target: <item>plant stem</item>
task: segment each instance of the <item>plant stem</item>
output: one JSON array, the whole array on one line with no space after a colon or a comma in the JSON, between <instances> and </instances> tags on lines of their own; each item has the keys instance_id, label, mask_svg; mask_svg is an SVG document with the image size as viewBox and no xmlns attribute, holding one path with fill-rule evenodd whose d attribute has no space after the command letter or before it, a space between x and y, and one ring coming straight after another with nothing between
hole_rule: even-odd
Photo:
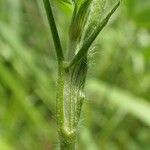
<instances>
[{"instance_id":1,"label":"plant stem","mask_svg":"<svg viewBox=\"0 0 150 150\"><path fill-rule=\"evenodd\" d=\"M57 29L54 18L52 11L50 2L48 1L50 0L43 0L44 5L46 12L49 23L53 38L56 51L58 62L58 64L61 64L63 62L64 58L61 45L60 40Z\"/></svg>"},{"instance_id":2,"label":"plant stem","mask_svg":"<svg viewBox=\"0 0 150 150\"><path fill-rule=\"evenodd\" d=\"M119 5L120 1L117 3L104 19L99 23L97 27L88 38L84 41L82 46L80 50L78 52L75 56L75 52L77 48L78 40L81 38L80 31L78 37L74 36L74 31L82 21L77 19L81 19L85 18L83 11L85 11L85 15L87 10L85 8L84 10L84 5L81 5L81 11L79 14L80 18L75 19L77 14L77 5L75 5L75 7L70 30L70 43L68 60L72 60L69 64L65 64L64 59L63 53L57 29L52 11L50 1L48 0L43 0L47 16L52 34L56 51L58 62L58 77L57 86L56 109L56 118L57 122L60 146L60 150L75 150L75 146L77 135L77 129L81 111L83 102L84 100L84 88L87 72L88 64L87 57L87 53L89 48L97 36L107 23L112 14L113 14Z\"/></svg>"},{"instance_id":3,"label":"plant stem","mask_svg":"<svg viewBox=\"0 0 150 150\"><path fill-rule=\"evenodd\" d=\"M56 107L56 115L57 125L59 136L60 150L73 150L75 149L76 133L76 127L74 126L75 120L71 119L73 115L74 117L77 112L78 114L80 113L75 111L81 111L79 110L75 110L71 108L75 108L75 105L73 101L75 101L74 93L69 92L71 88L72 84L67 84L69 83L68 76L69 76L68 73L63 65L59 65L58 74L57 90ZM71 113L70 111L71 109ZM71 123L71 127L70 125Z\"/></svg>"}]
</instances>

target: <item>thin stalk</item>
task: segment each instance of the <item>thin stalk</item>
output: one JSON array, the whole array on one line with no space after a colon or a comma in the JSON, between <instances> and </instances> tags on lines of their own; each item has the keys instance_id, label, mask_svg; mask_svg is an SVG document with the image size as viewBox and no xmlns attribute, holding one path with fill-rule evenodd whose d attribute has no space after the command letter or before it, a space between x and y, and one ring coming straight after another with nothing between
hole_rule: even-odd
<instances>
[{"instance_id":1,"label":"thin stalk","mask_svg":"<svg viewBox=\"0 0 150 150\"><path fill-rule=\"evenodd\" d=\"M57 29L54 18L52 11L51 5L49 1L50 0L43 0L44 5L46 12L49 23L53 38L56 51L58 62L58 64L61 64L63 62L64 58L63 54L60 40Z\"/></svg>"}]
</instances>

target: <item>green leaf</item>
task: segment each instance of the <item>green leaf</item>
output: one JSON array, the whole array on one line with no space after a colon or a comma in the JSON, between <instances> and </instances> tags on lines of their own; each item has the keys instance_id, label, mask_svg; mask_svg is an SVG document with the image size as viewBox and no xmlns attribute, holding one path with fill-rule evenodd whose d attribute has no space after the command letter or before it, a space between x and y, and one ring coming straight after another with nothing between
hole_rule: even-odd
<instances>
[{"instance_id":1,"label":"green leaf","mask_svg":"<svg viewBox=\"0 0 150 150\"><path fill-rule=\"evenodd\" d=\"M78 1L75 5L75 6L74 10L71 24L70 28L69 37L69 52L68 56L69 60L71 58L72 60L72 58L75 54L75 52L78 46L81 41L81 38L84 32L86 23L88 19L89 10L91 2L91 0L86 0L82 2L80 1Z\"/></svg>"},{"instance_id":2,"label":"green leaf","mask_svg":"<svg viewBox=\"0 0 150 150\"><path fill-rule=\"evenodd\" d=\"M93 31L94 30L95 30L99 23L99 21L100 23L103 15L104 17L104 12L106 5L106 0L93 0L91 4L89 16L87 23L87 28L84 36L84 40L85 40L90 36Z\"/></svg>"},{"instance_id":3,"label":"green leaf","mask_svg":"<svg viewBox=\"0 0 150 150\"><path fill-rule=\"evenodd\" d=\"M81 37L81 35L86 23L88 14L89 11L88 11L91 1L92 0L87 0L83 2L80 6L78 10L77 9L74 15L73 22L72 20L70 35L71 33L71 38L76 40L77 39L80 37Z\"/></svg>"},{"instance_id":4,"label":"green leaf","mask_svg":"<svg viewBox=\"0 0 150 150\"><path fill-rule=\"evenodd\" d=\"M107 15L99 24L97 27L90 36L87 40L85 40L81 48L75 57L70 64L70 67L75 64L76 64L87 54L88 50L93 42L96 38L98 35L107 24L109 20L112 15L116 10L119 6L120 5L120 1L118 1L118 2Z\"/></svg>"}]
</instances>

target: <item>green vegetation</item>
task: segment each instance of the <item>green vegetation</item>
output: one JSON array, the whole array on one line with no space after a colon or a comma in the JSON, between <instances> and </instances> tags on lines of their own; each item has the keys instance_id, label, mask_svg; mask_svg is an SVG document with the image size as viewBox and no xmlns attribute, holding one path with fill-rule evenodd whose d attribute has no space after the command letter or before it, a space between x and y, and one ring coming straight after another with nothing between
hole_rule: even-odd
<instances>
[{"instance_id":1,"label":"green vegetation","mask_svg":"<svg viewBox=\"0 0 150 150\"><path fill-rule=\"evenodd\" d=\"M85 98L83 90L84 90L85 82L87 74L88 63L88 59L87 57L89 48L102 29L106 26L111 16L116 10L120 4L120 0L117 3L108 14L103 19L94 20L97 18L92 18L93 14L95 15L104 14L103 9L97 10L96 7L101 8L101 5L95 5L95 1L89 0L81 1L83 0L72 1L72 5L74 6L73 10L72 20L70 28L68 48L69 52L68 53L67 59L64 59L64 56L61 45L58 32L52 10L50 0L43 0L47 16L52 34L56 51L58 63L58 76L57 87L56 110L56 114L57 126L59 135L60 149L63 150L74 150L76 146L76 139L78 128L78 123L79 121L83 103ZM93 26L93 22L97 22L97 24ZM103 1L102 5L107 2Z\"/></svg>"},{"instance_id":2,"label":"green vegetation","mask_svg":"<svg viewBox=\"0 0 150 150\"><path fill-rule=\"evenodd\" d=\"M52 29L52 36L50 34L48 23L45 12L43 2L38 0L1 0L0 3L0 149L5 150L45 150L49 149L51 150L59 148L59 141L64 148L65 134L62 134L60 128L64 119L69 132L75 129L75 138L67 139L70 145L76 143L76 149L83 150L149 150L150 146L149 140L150 136L149 132L150 128L150 93L149 95L150 87L150 37L149 33L150 25L150 4L149 0L124 0L98 38L98 34L108 20L107 14L113 14L110 11L117 1L113 0L107 1L105 4L103 0L99 2L95 1L93 5L94 11L90 10L94 14L90 16L89 10L90 0L85 3L80 3L74 6L70 0L51 0L51 6L55 21L51 22L54 18L50 18L49 22ZM62 79L68 82L72 77L73 88L65 84L65 90L63 86L59 86L59 81L56 85L57 77L57 66L55 54L55 48L57 57L59 70L64 72L63 76L58 76L62 85ZM63 92L67 89L70 89L70 95L77 99L77 104L71 103L61 97L56 91ZM65 116L62 116L63 103L57 104L57 116L55 116L55 106L57 93L59 96L57 100L65 102ZM79 89L80 86L80 92L76 95L73 89ZM85 95L83 107L82 102L84 95L84 83L85 85ZM61 134L57 135L57 125ZM71 71L75 74L70 77ZM79 109L72 110L73 106ZM89 66L87 74L87 61ZM82 112L80 117L81 105L82 107ZM54 46L52 38L54 36ZM51 11L48 6L47 10ZM57 140L59 135L60 141ZM101 11L104 13L96 13ZM86 85L85 78L87 79Z\"/></svg>"}]
</instances>

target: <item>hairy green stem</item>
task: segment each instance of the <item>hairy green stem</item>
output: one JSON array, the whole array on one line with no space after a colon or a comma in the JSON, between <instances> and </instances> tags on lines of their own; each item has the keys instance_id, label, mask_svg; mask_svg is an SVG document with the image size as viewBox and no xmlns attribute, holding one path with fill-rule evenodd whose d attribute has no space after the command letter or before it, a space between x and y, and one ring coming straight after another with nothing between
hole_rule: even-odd
<instances>
[{"instance_id":1,"label":"hairy green stem","mask_svg":"<svg viewBox=\"0 0 150 150\"><path fill-rule=\"evenodd\" d=\"M97 27L88 38L84 41L80 41L83 33L81 29L85 27L88 12L87 12L91 2L91 0L86 1L82 4L77 12L77 6L75 0L75 7L73 15L72 20L69 37L70 41L69 51L67 60L72 60L71 62L67 63L64 62L64 58L60 40L57 29L52 11L51 5L49 0L43 0L47 16L52 34L56 51L58 62L58 77L57 86L56 109L56 116L59 138L60 150L75 150L75 146L77 134L77 130L78 124L80 117L82 106L84 99L84 87L87 73L88 63L87 56L88 50L91 45L100 32L106 25L109 19L118 7L120 3L120 0L102 21L101 21ZM75 56L75 51L78 51L77 47L80 42L83 43L77 54Z\"/></svg>"},{"instance_id":2,"label":"hairy green stem","mask_svg":"<svg viewBox=\"0 0 150 150\"><path fill-rule=\"evenodd\" d=\"M84 97L81 91L82 88L77 85L79 84L76 84L81 82L77 80L83 80L80 78L77 79L77 76L80 66L76 68L67 70L63 65L62 68L58 69L62 72L59 73L58 83L57 96L57 105L56 103L57 108L56 109L57 121L59 136L61 150L65 149L66 150L74 150L75 148L76 139L77 133L77 126L79 121L81 110L82 105L83 103Z\"/></svg>"}]
</instances>

